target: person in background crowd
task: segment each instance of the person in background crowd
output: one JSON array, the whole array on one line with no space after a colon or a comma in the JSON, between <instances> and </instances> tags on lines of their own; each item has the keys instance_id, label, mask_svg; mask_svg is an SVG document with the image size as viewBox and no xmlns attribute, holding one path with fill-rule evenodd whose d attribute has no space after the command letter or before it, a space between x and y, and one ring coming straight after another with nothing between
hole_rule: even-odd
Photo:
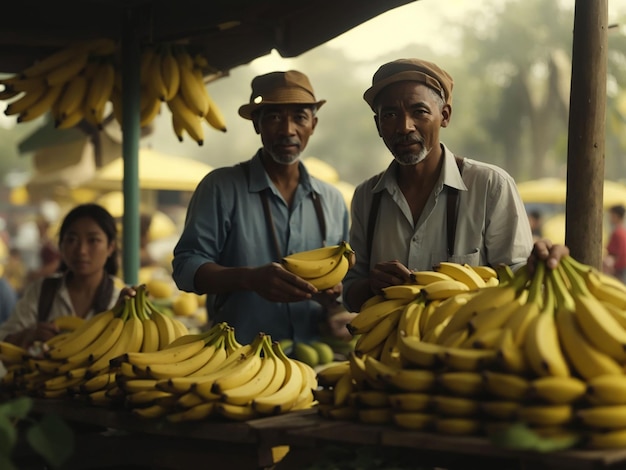
<instances>
[{"instance_id":1,"label":"person in background crowd","mask_svg":"<svg viewBox=\"0 0 626 470\"><path fill-rule=\"evenodd\" d=\"M603 260L603 271L614 276L624 282L626 282L626 227L624 227L624 219L626 212L624 205L614 205L609 208L608 212L609 216L609 220L612 230L606 249L606 254Z\"/></svg>"},{"instance_id":2,"label":"person in background crowd","mask_svg":"<svg viewBox=\"0 0 626 470\"><path fill-rule=\"evenodd\" d=\"M0 325L4 323L9 317L15 306L17 302L18 298L17 294L11 285L6 278L2 277L0 279Z\"/></svg>"},{"instance_id":3,"label":"person in background crowd","mask_svg":"<svg viewBox=\"0 0 626 470\"><path fill-rule=\"evenodd\" d=\"M117 227L114 219L107 210L96 204L84 204L75 207L66 215L61 224L59 238L59 248L61 259L59 272L36 280L27 286L8 320L0 326L0 339L26 348L37 342L45 342L59 332L51 320L64 315L73 315L86 318L113 307L129 291L115 275L118 271Z\"/></svg>"},{"instance_id":4,"label":"person in background crowd","mask_svg":"<svg viewBox=\"0 0 626 470\"><path fill-rule=\"evenodd\" d=\"M23 291L27 276L27 269L22 257L20 250L14 247L9 249L9 254L4 267L4 272L3 276L7 281L18 296L21 296Z\"/></svg>"},{"instance_id":5,"label":"person in background crowd","mask_svg":"<svg viewBox=\"0 0 626 470\"><path fill-rule=\"evenodd\" d=\"M532 236L534 241L537 241L543 238L542 231L542 216L540 210L531 210L528 214L528 218L531 229Z\"/></svg>"},{"instance_id":6,"label":"person in background crowd","mask_svg":"<svg viewBox=\"0 0 626 470\"><path fill-rule=\"evenodd\" d=\"M27 281L31 282L39 278L46 277L56 272L59 268L61 261L61 255L58 248L50 235L51 224L44 216L39 216L37 220L37 226L40 238L39 257L40 264L38 268L28 273Z\"/></svg>"},{"instance_id":7,"label":"person in background crowd","mask_svg":"<svg viewBox=\"0 0 626 470\"><path fill-rule=\"evenodd\" d=\"M349 311L358 312L363 302L387 286L408 282L411 270L430 270L441 261L494 266L502 262L515 268L526 261L533 247L532 236L525 208L512 177L500 167L456 155L440 141L440 130L451 125L453 78L435 63L419 59L399 59L382 65L373 76L372 85L363 95L374 114L374 120L378 133L393 156L393 160L387 170L365 181L357 187L352 201L350 243L358 255L355 267L349 271L344 281L344 303Z\"/></svg>"},{"instance_id":8,"label":"person in background crowd","mask_svg":"<svg viewBox=\"0 0 626 470\"><path fill-rule=\"evenodd\" d=\"M252 159L231 167L217 169L205 176L196 189L189 204L184 230L174 250L173 277L178 287L184 291L208 294L207 309L212 322L227 322L234 327L238 341L248 343L260 332L268 334L275 340L309 341L319 335L318 324L328 321L333 330L343 335L352 316L346 312L327 317L342 290L341 284L320 293L313 285L284 269L279 262L282 257L292 253L338 244L347 239L349 223L347 208L340 192L334 187L311 176L299 159L318 123L317 111L326 102L316 98L308 77L299 71L291 70L284 72L272 72L253 78L250 101L239 108L239 116L251 121L255 132L261 137L262 146Z\"/></svg>"}]
</instances>

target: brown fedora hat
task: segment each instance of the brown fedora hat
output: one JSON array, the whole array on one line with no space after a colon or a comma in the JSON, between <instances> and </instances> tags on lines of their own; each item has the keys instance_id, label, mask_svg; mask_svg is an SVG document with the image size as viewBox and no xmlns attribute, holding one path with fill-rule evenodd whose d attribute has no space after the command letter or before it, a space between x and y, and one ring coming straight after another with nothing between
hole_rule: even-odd
<instances>
[{"instance_id":1,"label":"brown fedora hat","mask_svg":"<svg viewBox=\"0 0 626 470\"><path fill-rule=\"evenodd\" d=\"M313 89L307 76L299 71L291 70L284 72L272 72L255 77L252 81L252 92L250 98L250 102L241 106L238 111L239 115L246 119L251 119L252 113L264 105L295 104L303 104L314 105L319 109L327 100L316 100Z\"/></svg>"},{"instance_id":2,"label":"brown fedora hat","mask_svg":"<svg viewBox=\"0 0 626 470\"><path fill-rule=\"evenodd\" d=\"M401 81L414 81L422 83L438 92L446 104L451 104L452 99L453 79L447 72L432 62L420 59L400 59L381 65L372 78L372 86L364 93L363 98L370 106L374 111L374 102L377 95L386 87L394 83Z\"/></svg>"}]
</instances>

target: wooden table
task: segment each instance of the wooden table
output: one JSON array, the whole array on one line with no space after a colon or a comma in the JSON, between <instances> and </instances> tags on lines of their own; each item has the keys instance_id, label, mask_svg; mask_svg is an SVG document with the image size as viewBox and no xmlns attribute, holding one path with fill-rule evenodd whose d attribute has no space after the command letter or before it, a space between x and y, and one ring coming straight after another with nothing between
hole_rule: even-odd
<instances>
[{"instance_id":1,"label":"wooden table","mask_svg":"<svg viewBox=\"0 0 626 470\"><path fill-rule=\"evenodd\" d=\"M159 420L141 419L124 410L111 410L63 400L35 400L35 413L54 413L77 428L77 448L70 469L109 468L119 469L123 465L139 465L156 469L187 469L200 464L204 466L210 464L212 468L235 470L274 468L278 470L301 470L317 458L325 447L334 445L359 447L364 446L399 449L415 455L415 462L426 467L442 467L452 470L470 469L491 470L525 469L542 470L571 470L626 469L626 449L606 451L572 450L547 453L515 451L494 446L484 437L452 437L435 434L401 430L392 426L373 425L344 421L333 421L319 417L315 409L289 413L284 415L241 422L218 420L172 424ZM286 457L276 464L272 450L278 446L289 446L290 450ZM92 432L82 432L86 428Z\"/></svg>"}]
</instances>

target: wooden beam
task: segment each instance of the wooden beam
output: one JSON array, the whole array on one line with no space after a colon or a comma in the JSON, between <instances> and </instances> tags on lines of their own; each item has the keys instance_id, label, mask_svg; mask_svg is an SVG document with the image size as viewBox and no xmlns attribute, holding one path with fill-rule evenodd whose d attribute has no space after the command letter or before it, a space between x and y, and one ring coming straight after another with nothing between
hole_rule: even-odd
<instances>
[{"instance_id":1,"label":"wooden beam","mask_svg":"<svg viewBox=\"0 0 626 470\"><path fill-rule=\"evenodd\" d=\"M576 0L574 22L567 164L566 234L565 242L570 248L572 256L588 265L600 268L602 260L602 248L603 194L605 159L605 124L608 29L608 0Z\"/></svg>"}]
</instances>

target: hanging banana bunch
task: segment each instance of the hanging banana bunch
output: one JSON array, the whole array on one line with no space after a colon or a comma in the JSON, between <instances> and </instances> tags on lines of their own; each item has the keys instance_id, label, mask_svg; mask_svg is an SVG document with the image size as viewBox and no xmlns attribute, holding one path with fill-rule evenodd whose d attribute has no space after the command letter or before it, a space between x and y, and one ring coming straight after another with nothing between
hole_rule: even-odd
<instances>
[{"instance_id":1,"label":"hanging banana bunch","mask_svg":"<svg viewBox=\"0 0 626 470\"><path fill-rule=\"evenodd\" d=\"M113 116L121 125L122 119L122 82L119 67L119 48L114 40L103 38L71 44L16 74L0 81L4 88L0 93L0 100L10 101L5 110L7 116L17 116L17 122L29 122L50 111L57 129L69 129L84 120L101 130L109 104ZM227 131L224 118L216 103L209 94L204 82L204 73L209 67L208 61L200 54L192 55L185 45L163 43L143 46L140 61L140 127L149 126L160 112L162 103L166 103L172 114L172 125L177 138L182 142L185 132L201 146L204 141L203 121L216 130Z\"/></svg>"}]
</instances>

